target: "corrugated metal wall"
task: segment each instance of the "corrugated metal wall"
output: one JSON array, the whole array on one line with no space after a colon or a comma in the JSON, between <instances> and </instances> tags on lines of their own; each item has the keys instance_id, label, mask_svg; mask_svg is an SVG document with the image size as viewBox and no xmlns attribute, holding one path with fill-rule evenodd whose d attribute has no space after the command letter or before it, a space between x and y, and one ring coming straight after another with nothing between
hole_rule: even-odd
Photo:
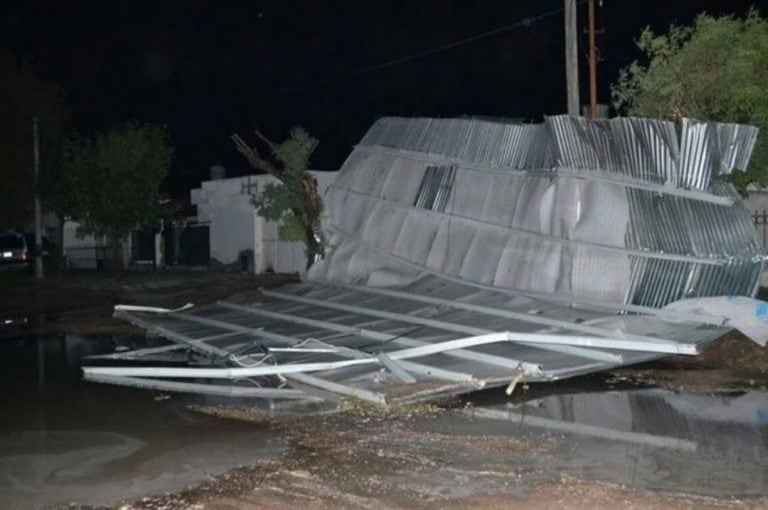
<instances>
[{"instance_id":1,"label":"corrugated metal wall","mask_svg":"<svg viewBox=\"0 0 768 510\"><path fill-rule=\"evenodd\" d=\"M747 210L737 200L732 186L712 178L746 166L755 140L756 127L684 121L680 128L666 121L626 118L598 121L562 116L547 118L544 124L527 125L467 119L419 119L385 118L376 122L347 160L328 197L328 224L334 249L325 262L313 269L314 277L370 283L372 276L390 275L381 281L407 282L426 272L475 283L537 293L567 295L583 300L607 301L659 307L680 298L728 294L752 295L762 268L762 249ZM435 166L451 169L450 179L436 179ZM440 191L440 208L424 207Z\"/></svg>"}]
</instances>

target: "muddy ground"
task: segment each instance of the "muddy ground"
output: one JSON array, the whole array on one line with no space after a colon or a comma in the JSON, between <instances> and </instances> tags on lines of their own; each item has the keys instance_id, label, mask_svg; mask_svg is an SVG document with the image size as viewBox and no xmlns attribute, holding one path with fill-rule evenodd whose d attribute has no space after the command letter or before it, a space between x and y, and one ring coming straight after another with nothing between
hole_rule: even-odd
<instances>
[{"instance_id":1,"label":"muddy ground","mask_svg":"<svg viewBox=\"0 0 768 510\"><path fill-rule=\"evenodd\" d=\"M704 348L701 354L695 357L679 356L639 365L620 368L611 372L615 380L624 381L682 391L705 392L719 391L721 392L768 388L768 348L761 347L738 332L734 331Z\"/></svg>"},{"instance_id":2,"label":"muddy ground","mask_svg":"<svg viewBox=\"0 0 768 510\"><path fill-rule=\"evenodd\" d=\"M355 409L325 416L274 419L250 408L203 408L199 410L231 419L253 422L255 427L271 427L290 439L291 447L286 455L233 471L190 490L121 504L118 510L235 510L300 508L311 509L465 509L525 509L556 508L580 510L603 509L729 509L768 508L768 497L706 497L661 490L644 490L613 482L580 479L559 468L558 459L568 447L569 438L561 435L528 431L510 435L486 434L460 422L456 410L422 407L409 411L405 407L391 414ZM441 424L447 421L454 424L448 428Z\"/></svg>"},{"instance_id":3,"label":"muddy ground","mask_svg":"<svg viewBox=\"0 0 768 510\"><path fill-rule=\"evenodd\" d=\"M233 471L183 492L122 503L118 509L170 509L336 508L768 508L768 500L753 495L711 498L660 490L648 490L560 473L556 463L532 466L530 458L542 459L566 446L560 436L543 433L523 433L511 436L444 434L430 426L458 413L455 401L442 408L414 408L386 414L351 409L341 413L274 419L248 408L203 408L199 410L229 419L251 421L279 432L292 446L285 455ZM190 302L200 305L222 299L245 302L258 301L258 287L276 287L296 280L293 276L193 273L129 274L118 285L109 275L94 273L60 273L40 283L25 275L0 273L0 319L12 319L5 329L22 326L45 334L58 333L126 337L144 333L111 317L115 303L136 304L174 308ZM710 346L697 358L681 357L615 370L603 378L605 384L651 386L705 393L768 388L768 349L759 347L736 332Z\"/></svg>"}]
</instances>

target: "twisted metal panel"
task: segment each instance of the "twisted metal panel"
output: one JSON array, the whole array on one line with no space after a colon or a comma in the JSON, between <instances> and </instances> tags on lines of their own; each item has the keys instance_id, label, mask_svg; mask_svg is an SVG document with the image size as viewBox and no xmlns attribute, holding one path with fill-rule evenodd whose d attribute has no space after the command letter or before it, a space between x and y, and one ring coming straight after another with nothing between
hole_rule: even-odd
<instances>
[{"instance_id":1,"label":"twisted metal panel","mask_svg":"<svg viewBox=\"0 0 768 510\"><path fill-rule=\"evenodd\" d=\"M654 183L699 190L707 190L716 176L730 173L735 169L745 171L759 131L756 127L736 124L707 123L683 118L679 140L673 123L654 119L618 118L607 120L590 121L580 117L558 116L547 118L546 122L554 142L555 159L558 165L563 167L621 174L632 178Z\"/></svg>"},{"instance_id":2,"label":"twisted metal panel","mask_svg":"<svg viewBox=\"0 0 768 510\"><path fill-rule=\"evenodd\" d=\"M683 119L682 123L681 144L682 155L681 160L681 178L678 185L697 189L706 189L715 176L729 174L735 169L746 171L759 129L753 126L718 123L705 123L690 119Z\"/></svg>"},{"instance_id":3,"label":"twisted metal panel","mask_svg":"<svg viewBox=\"0 0 768 510\"><path fill-rule=\"evenodd\" d=\"M543 125L523 124L514 124L468 119L409 119L390 117L378 120L361 141L361 145L378 146L410 150L431 154L436 154L469 162L514 169L545 168L551 165L550 155L548 150L549 138Z\"/></svg>"},{"instance_id":4,"label":"twisted metal panel","mask_svg":"<svg viewBox=\"0 0 768 510\"><path fill-rule=\"evenodd\" d=\"M453 277L500 287L626 303L657 308L681 298L728 294L753 295L763 264L762 247L748 214L732 186L714 177L745 168L757 134L756 127L685 120L679 129L668 121L628 118L595 121L558 115L537 126L466 119L381 119L371 129L360 144L394 149L385 156L350 157L337 188L355 190L357 198L344 197L347 209L353 204L366 220L354 221L338 217L331 222L401 260ZM340 264L361 264L365 257L340 256ZM428 161L456 171L439 177ZM491 173L474 171L471 164L500 169ZM388 181L387 189L359 183ZM673 193L685 187L706 193ZM555 170L573 169L578 172L548 172L551 163ZM655 190L644 189L640 182L653 183ZM602 177L605 173L620 175L621 179ZM727 201L709 200L709 196L731 199ZM449 180L454 193L445 193ZM360 249L349 244L350 255ZM374 265L387 266L379 257ZM537 171L504 172L508 169ZM406 209L397 212L390 204Z\"/></svg>"},{"instance_id":5,"label":"twisted metal panel","mask_svg":"<svg viewBox=\"0 0 768 510\"><path fill-rule=\"evenodd\" d=\"M735 169L745 171L758 134L755 126L702 122L690 119L682 119L679 137L674 123L656 119L622 118L591 121L584 118L563 115L547 117L544 124L520 124L471 119L385 118L378 120L361 141L361 145L375 145L441 155L472 163L515 169L544 169L554 165L566 168L611 173L650 183L706 191L716 182L715 177L730 173Z\"/></svg>"}]
</instances>

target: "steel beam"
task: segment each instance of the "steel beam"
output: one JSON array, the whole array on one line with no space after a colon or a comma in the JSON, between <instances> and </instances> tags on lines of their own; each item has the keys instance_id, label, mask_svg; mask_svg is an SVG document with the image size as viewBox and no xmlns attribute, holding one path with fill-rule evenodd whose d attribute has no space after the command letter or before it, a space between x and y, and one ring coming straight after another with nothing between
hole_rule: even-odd
<instances>
[{"instance_id":1,"label":"steel beam","mask_svg":"<svg viewBox=\"0 0 768 510\"><path fill-rule=\"evenodd\" d=\"M698 350L694 344L682 344L666 341L652 341L648 340L640 341L598 337L529 333L508 332L510 340L535 345L562 345L576 347L585 347L599 349L611 349L646 352L653 352L677 354L697 354ZM491 334L495 332L484 329L415 316L369 309L352 305L348 305L298 296L279 292L263 290L265 295L282 299L364 315L386 318L396 321L406 322L439 329L444 329L476 336ZM621 357L608 358L601 356L601 360L614 363L621 363Z\"/></svg>"},{"instance_id":2,"label":"steel beam","mask_svg":"<svg viewBox=\"0 0 768 510\"><path fill-rule=\"evenodd\" d=\"M388 312L350 305L346 305L325 300L320 300L273 291L261 290L264 295L281 299L304 303L310 305L324 307L357 314L378 317L393 321L411 323L473 336L490 334L497 332L492 330L420 317L414 315ZM593 349L586 349L570 345L529 342L519 342L532 347L615 364L623 363L623 356Z\"/></svg>"},{"instance_id":3,"label":"steel beam","mask_svg":"<svg viewBox=\"0 0 768 510\"><path fill-rule=\"evenodd\" d=\"M262 328L251 328L213 319L205 318L187 314L173 314L176 318L209 326L251 335L293 346L303 342L304 340L267 331ZM469 374L447 370L429 365L404 360L399 363L407 370L413 373L440 380L458 382L462 381L466 382L476 380L473 376ZM339 357L354 358L365 358L370 356L360 350L338 346L336 353ZM350 330L344 330L343 334L350 334ZM253 308L245 308L250 312Z\"/></svg>"},{"instance_id":4,"label":"steel beam","mask_svg":"<svg viewBox=\"0 0 768 510\"><path fill-rule=\"evenodd\" d=\"M145 377L179 378L214 378L233 379L243 377L255 377L335 370L354 366L381 363L375 356L331 362L315 362L252 366L248 367L204 368L148 367L83 367L84 374ZM448 353L471 347L511 341L507 332L450 340L437 343L426 343L421 345L387 353L392 360L416 358L435 354ZM540 366L520 361L503 358L508 364L514 363L513 368L527 375L540 376L544 375ZM465 351L471 354L480 354L470 351Z\"/></svg>"},{"instance_id":5,"label":"steel beam","mask_svg":"<svg viewBox=\"0 0 768 510\"><path fill-rule=\"evenodd\" d=\"M396 362L383 353L379 353L376 357L385 368L397 378L403 382L408 383L415 383L416 379L406 372L406 370L397 362Z\"/></svg>"},{"instance_id":6,"label":"steel beam","mask_svg":"<svg viewBox=\"0 0 768 510\"><path fill-rule=\"evenodd\" d=\"M412 347L433 345L428 342L414 339L405 336L393 335L365 329L342 325L331 322L305 318L223 302L218 302L220 306L244 312L294 323L307 325L319 328L341 332L383 342L387 342ZM504 368L508 370L518 370L522 366L528 375L542 375L542 371L539 365L520 361L505 357L487 354L460 348L442 353L449 356Z\"/></svg>"},{"instance_id":7,"label":"steel beam","mask_svg":"<svg viewBox=\"0 0 768 510\"><path fill-rule=\"evenodd\" d=\"M292 389L287 389L217 385L163 380L135 377L86 374L84 379L93 382L163 391L204 394L229 397L241 397L271 399L286 399L319 400L301 391Z\"/></svg>"},{"instance_id":8,"label":"steel beam","mask_svg":"<svg viewBox=\"0 0 768 510\"><path fill-rule=\"evenodd\" d=\"M379 393L334 382L300 373L293 373L286 377L287 379L328 392L357 398L377 404L382 405L387 405L385 397Z\"/></svg>"},{"instance_id":9,"label":"steel beam","mask_svg":"<svg viewBox=\"0 0 768 510\"><path fill-rule=\"evenodd\" d=\"M511 319L554 328L573 331L610 338L620 335L622 340L632 340L640 342L671 343L677 343L669 340L623 332L619 334L615 331L591 325L546 317L539 315L513 311L497 308L438 298L410 292L334 282L330 285L347 290L361 291L367 293L447 307L498 317ZM324 282L317 282L323 285L329 285Z\"/></svg>"},{"instance_id":10,"label":"steel beam","mask_svg":"<svg viewBox=\"0 0 768 510\"><path fill-rule=\"evenodd\" d=\"M122 318L132 324L153 332L168 339L184 344L192 350L207 355L211 355L219 357L229 355L228 351L206 344L205 341L199 341L173 331L136 316L128 312L118 312L114 314L115 317ZM171 316L174 314L170 313L164 315Z\"/></svg>"}]
</instances>

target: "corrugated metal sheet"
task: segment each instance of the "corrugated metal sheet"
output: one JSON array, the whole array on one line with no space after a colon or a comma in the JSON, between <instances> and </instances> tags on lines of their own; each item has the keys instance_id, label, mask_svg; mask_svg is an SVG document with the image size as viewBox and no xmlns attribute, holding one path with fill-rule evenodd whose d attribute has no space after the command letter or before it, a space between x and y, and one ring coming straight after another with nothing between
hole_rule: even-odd
<instances>
[{"instance_id":1,"label":"corrugated metal sheet","mask_svg":"<svg viewBox=\"0 0 768 510\"><path fill-rule=\"evenodd\" d=\"M118 316L178 343L180 348L163 348L164 360L182 362L174 366L137 364L154 361L158 348L111 357L112 364L127 359L131 364L85 367L87 380L171 391L185 391L281 400L302 398L295 390L280 392L285 383L303 391L306 399L319 395L355 396L379 403L408 403L509 384L514 381L552 381L628 363L647 361L671 353L692 353L727 330L722 327L667 321L646 317L617 317L598 311L555 306L545 301L505 295L431 277L394 291L306 282L270 292L257 307L220 303L185 311L164 313L118 312ZM511 331L509 340L462 348L447 349L403 360L398 357L402 350L465 341L468 335L485 335ZM313 369L302 375L292 370L313 364L344 365L334 369ZM245 369L262 370L270 375L239 375ZM204 381L207 373L212 381L229 378L230 391L225 385ZM177 383L177 379L195 379L195 384ZM532 337L554 341L537 344Z\"/></svg>"},{"instance_id":2,"label":"corrugated metal sheet","mask_svg":"<svg viewBox=\"0 0 768 510\"><path fill-rule=\"evenodd\" d=\"M745 166L754 143L755 127L683 121L679 138L673 122L628 117L596 121L557 115L538 125L506 124L470 119L380 119L349 158L329 197L329 226L336 234L336 244L350 243L342 258L331 256L326 266L340 265L331 273L365 275L384 266L391 273L403 272L403 261L429 272L470 282L524 291L571 295L575 299L611 301L657 308L681 298L727 294L752 295L763 263L762 248L746 210L731 185L711 177ZM426 189L439 186L428 167L451 160L457 172L447 207L417 213L410 206L423 207L424 193L411 194L412 176ZM373 247L382 256L390 252L394 260L386 262L377 257L372 267L364 256L347 257ZM389 147L390 153L361 155L370 147ZM539 167L542 162L554 162L553 171ZM652 183L656 190L632 183ZM697 196L679 190L699 189ZM577 173L557 173L565 167ZM619 180L604 180L609 173Z\"/></svg>"},{"instance_id":3,"label":"corrugated metal sheet","mask_svg":"<svg viewBox=\"0 0 768 510\"><path fill-rule=\"evenodd\" d=\"M252 393L294 399L297 392L279 393L283 383L381 402L409 402L524 380L555 380L676 353L693 354L702 345L726 333L723 318L688 314L662 307L677 299L727 294L754 295L763 265L762 247L749 216L730 185L712 178L746 166L757 132L753 127L684 121L679 138L675 125L665 121L638 119L596 121L560 116L535 126L468 119L380 119L346 161L326 200L329 253L309 271L308 282L269 295L257 308L222 303L183 313L123 315L208 358L208 365L225 364L225 368L91 367L85 374L112 383L172 389L170 385L142 376L241 378L272 390Z\"/></svg>"},{"instance_id":4,"label":"corrugated metal sheet","mask_svg":"<svg viewBox=\"0 0 768 510\"><path fill-rule=\"evenodd\" d=\"M677 185L698 189L706 189L714 177L725 174L730 174L734 169L746 170L758 133L758 128L752 126L733 124L699 122L691 119L683 119L682 123L681 146L681 177Z\"/></svg>"},{"instance_id":5,"label":"corrugated metal sheet","mask_svg":"<svg viewBox=\"0 0 768 510\"><path fill-rule=\"evenodd\" d=\"M429 119L419 118L413 119L389 117L377 121L360 142L362 145L388 147L442 155L467 161L495 166L519 169L538 168L548 168L552 162L546 148L549 140L544 125L522 124L511 124L469 119Z\"/></svg>"},{"instance_id":6,"label":"corrugated metal sheet","mask_svg":"<svg viewBox=\"0 0 768 510\"><path fill-rule=\"evenodd\" d=\"M691 119L683 119L679 138L674 123L655 119L624 118L590 121L584 117L548 116L543 124L511 124L469 119L384 118L377 121L361 141L362 145L389 147L447 156L468 162L517 169L542 169L556 167L611 173L642 181L705 191L709 189L714 177L730 173L735 169L745 171L759 131L755 126L702 122Z\"/></svg>"}]
</instances>

